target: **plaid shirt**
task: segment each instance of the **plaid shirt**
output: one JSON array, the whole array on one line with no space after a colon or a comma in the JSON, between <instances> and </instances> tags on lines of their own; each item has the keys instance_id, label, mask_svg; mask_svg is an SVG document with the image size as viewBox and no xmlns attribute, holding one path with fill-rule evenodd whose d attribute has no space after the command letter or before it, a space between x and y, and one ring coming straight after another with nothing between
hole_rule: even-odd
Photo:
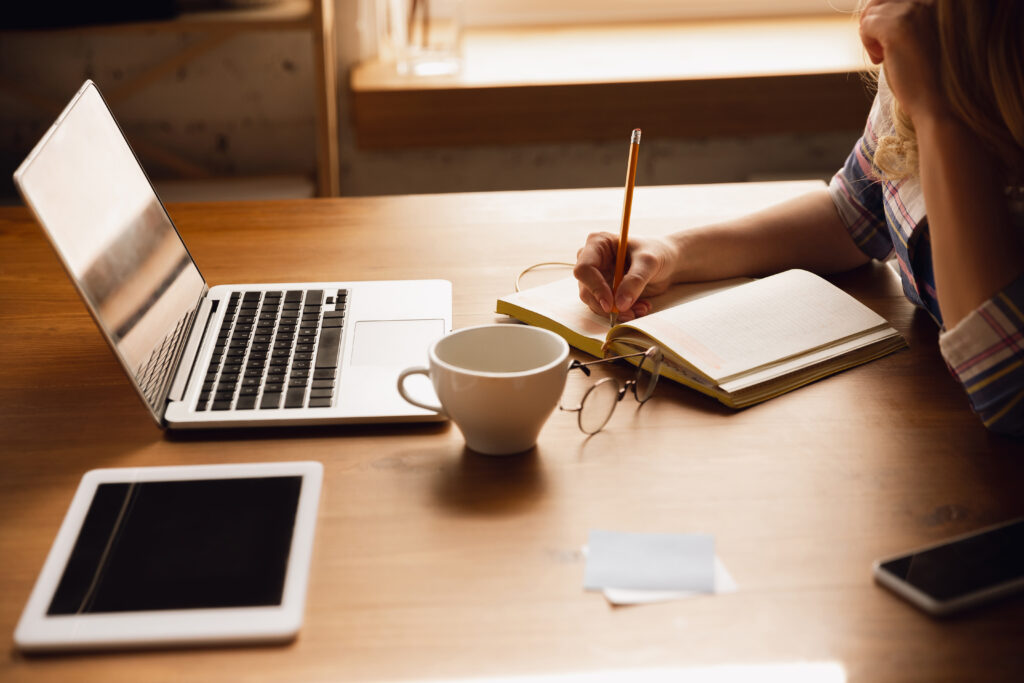
<instances>
[{"instance_id":1,"label":"plaid shirt","mask_svg":"<svg viewBox=\"0 0 1024 683\"><path fill-rule=\"evenodd\" d=\"M890 115L891 94L882 78L864 133L843 166L832 179L829 190L840 216L857 245L870 257L881 260L893 258L898 265L905 294L914 304L925 309L940 327L940 350L952 374L965 387L972 408L992 431L1024 436L1024 275L969 314L952 329L945 330L935 290L930 239L922 190L917 176L894 182L879 180L879 174L871 162L879 135L894 131ZM1024 233L1024 209L1019 204L1012 207L1016 225Z\"/></svg>"}]
</instances>

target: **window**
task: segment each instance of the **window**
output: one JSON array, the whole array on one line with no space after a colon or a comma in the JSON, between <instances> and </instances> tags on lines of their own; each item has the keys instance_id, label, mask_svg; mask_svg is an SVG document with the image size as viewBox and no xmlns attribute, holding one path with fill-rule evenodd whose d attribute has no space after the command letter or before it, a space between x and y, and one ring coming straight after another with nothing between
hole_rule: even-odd
<instances>
[{"instance_id":1,"label":"window","mask_svg":"<svg viewBox=\"0 0 1024 683\"><path fill-rule=\"evenodd\" d=\"M860 3L858 0L590 0L464 0L467 24L472 26L622 22L738 17L799 15L804 14L834 14L838 12L853 12Z\"/></svg>"}]
</instances>

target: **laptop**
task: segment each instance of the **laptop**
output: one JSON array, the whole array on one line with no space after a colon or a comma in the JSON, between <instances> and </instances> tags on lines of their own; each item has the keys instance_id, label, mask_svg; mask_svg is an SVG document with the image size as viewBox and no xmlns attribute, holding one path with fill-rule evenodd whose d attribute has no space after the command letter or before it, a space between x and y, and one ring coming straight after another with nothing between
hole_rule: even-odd
<instances>
[{"instance_id":1,"label":"laptop","mask_svg":"<svg viewBox=\"0 0 1024 683\"><path fill-rule=\"evenodd\" d=\"M426 364L429 344L451 330L451 283L443 280L303 282L208 286L95 84L88 80L13 175L26 205L32 210L99 327L155 421L162 427L188 429L240 426L433 421L443 417L408 404L397 392L396 379L402 368Z\"/></svg>"}]
</instances>

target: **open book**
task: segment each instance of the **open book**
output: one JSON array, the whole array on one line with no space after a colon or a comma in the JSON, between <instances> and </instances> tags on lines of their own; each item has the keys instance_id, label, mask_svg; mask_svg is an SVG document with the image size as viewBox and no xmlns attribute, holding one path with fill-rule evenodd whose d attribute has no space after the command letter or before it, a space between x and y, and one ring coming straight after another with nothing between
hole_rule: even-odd
<instances>
[{"instance_id":1,"label":"open book","mask_svg":"<svg viewBox=\"0 0 1024 683\"><path fill-rule=\"evenodd\" d=\"M742 408L776 396L816 380L906 347L906 342L887 321L826 280L804 270L791 270L759 280L741 279L673 286L667 293L651 299L653 312L641 318L610 328L608 319L593 313L579 300L576 280L569 278L499 298L496 310L529 324L549 329L564 337L572 346L600 358L606 349L619 355L657 344L666 356L661 375L712 396L731 408Z\"/></svg>"}]
</instances>

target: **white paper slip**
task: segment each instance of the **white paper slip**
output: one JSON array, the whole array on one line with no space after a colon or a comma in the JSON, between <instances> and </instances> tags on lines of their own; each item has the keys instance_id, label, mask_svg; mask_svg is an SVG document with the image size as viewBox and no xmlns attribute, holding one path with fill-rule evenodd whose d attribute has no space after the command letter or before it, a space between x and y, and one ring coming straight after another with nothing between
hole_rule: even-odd
<instances>
[{"instance_id":1,"label":"white paper slip","mask_svg":"<svg viewBox=\"0 0 1024 683\"><path fill-rule=\"evenodd\" d=\"M629 605L648 604L686 598L706 594L698 591L672 591L624 589L607 587L603 589L603 593L608 602L614 605ZM731 593L738 591L738 586L717 555L714 559L714 594Z\"/></svg>"},{"instance_id":2,"label":"white paper slip","mask_svg":"<svg viewBox=\"0 0 1024 683\"><path fill-rule=\"evenodd\" d=\"M585 590L601 590L607 588L642 590L713 592L715 588L714 561L714 537L708 534L634 533L592 530L589 536L584 585Z\"/></svg>"}]
</instances>

